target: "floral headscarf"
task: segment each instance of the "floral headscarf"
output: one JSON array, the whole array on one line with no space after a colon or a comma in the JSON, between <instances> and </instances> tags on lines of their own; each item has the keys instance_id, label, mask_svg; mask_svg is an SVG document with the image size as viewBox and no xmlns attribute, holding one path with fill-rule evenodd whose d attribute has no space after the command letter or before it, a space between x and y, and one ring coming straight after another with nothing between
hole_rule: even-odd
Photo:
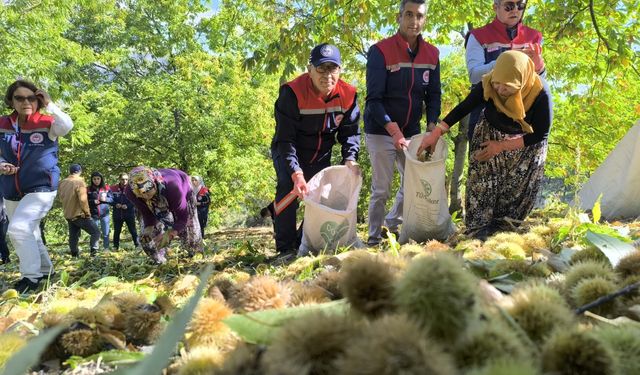
<instances>
[{"instance_id":1,"label":"floral headscarf","mask_svg":"<svg viewBox=\"0 0 640 375\"><path fill-rule=\"evenodd\" d=\"M132 191L137 197L141 197L141 195L155 187L159 192L163 186L164 188L164 181L162 176L158 170L156 169L144 166L141 166L133 168L129 174L129 184Z\"/></svg>"}]
</instances>

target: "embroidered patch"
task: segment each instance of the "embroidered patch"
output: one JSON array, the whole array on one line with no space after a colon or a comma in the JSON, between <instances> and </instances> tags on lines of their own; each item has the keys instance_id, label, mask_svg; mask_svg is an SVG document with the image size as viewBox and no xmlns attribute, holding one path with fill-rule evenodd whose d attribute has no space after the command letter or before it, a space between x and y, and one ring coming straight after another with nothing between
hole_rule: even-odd
<instances>
[{"instance_id":1,"label":"embroidered patch","mask_svg":"<svg viewBox=\"0 0 640 375\"><path fill-rule=\"evenodd\" d=\"M322 56L327 57L331 56L333 53L333 49L328 45L326 45L322 47L320 52Z\"/></svg>"},{"instance_id":2,"label":"embroidered patch","mask_svg":"<svg viewBox=\"0 0 640 375\"><path fill-rule=\"evenodd\" d=\"M400 70L401 69L400 64L396 64L392 65L386 66L387 70L389 70L391 72L395 72Z\"/></svg>"},{"instance_id":3,"label":"embroidered patch","mask_svg":"<svg viewBox=\"0 0 640 375\"><path fill-rule=\"evenodd\" d=\"M428 84L429 82L430 76L430 72L429 70L425 70L422 77L425 84Z\"/></svg>"},{"instance_id":4,"label":"embroidered patch","mask_svg":"<svg viewBox=\"0 0 640 375\"><path fill-rule=\"evenodd\" d=\"M487 53L490 53L495 52L500 50L500 47L493 47L488 49L487 48Z\"/></svg>"},{"instance_id":5,"label":"embroidered patch","mask_svg":"<svg viewBox=\"0 0 640 375\"><path fill-rule=\"evenodd\" d=\"M336 126L339 126L344 117L343 113L335 116L335 120Z\"/></svg>"},{"instance_id":6,"label":"embroidered patch","mask_svg":"<svg viewBox=\"0 0 640 375\"><path fill-rule=\"evenodd\" d=\"M32 135L31 133L30 139L29 137L31 143L38 144L43 142L44 138L42 134L38 133L33 133Z\"/></svg>"}]
</instances>

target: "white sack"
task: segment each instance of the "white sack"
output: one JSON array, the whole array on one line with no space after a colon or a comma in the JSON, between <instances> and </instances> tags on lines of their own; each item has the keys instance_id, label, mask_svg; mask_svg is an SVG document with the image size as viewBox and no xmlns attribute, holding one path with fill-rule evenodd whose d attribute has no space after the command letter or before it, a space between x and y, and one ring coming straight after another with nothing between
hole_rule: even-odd
<instances>
[{"instance_id":1,"label":"white sack","mask_svg":"<svg viewBox=\"0 0 640 375\"><path fill-rule=\"evenodd\" d=\"M580 206L583 210L592 209L599 195L603 194L601 202L602 216L607 219L631 219L640 217L640 120L627 133L605 160L596 170L578 194Z\"/></svg>"},{"instance_id":2,"label":"white sack","mask_svg":"<svg viewBox=\"0 0 640 375\"><path fill-rule=\"evenodd\" d=\"M355 174L346 166L333 166L324 169L311 178L307 183L308 193L304 200L305 206L302 241L298 255L305 255L312 251L334 251L336 247L353 245L360 246L356 233L358 199L362 183L362 177Z\"/></svg>"},{"instance_id":3,"label":"white sack","mask_svg":"<svg viewBox=\"0 0 640 375\"><path fill-rule=\"evenodd\" d=\"M430 161L422 162L418 160L416 154L424 134L420 134L411 138L409 148L404 151L406 159L404 177L404 184L403 223L399 241L405 243L412 239L418 242L422 242L434 239L443 240L453 233L455 228L448 210L448 199L445 184L445 176L446 170L445 163L447 156L447 144L443 139L439 139L434 152L431 156Z\"/></svg>"}]
</instances>

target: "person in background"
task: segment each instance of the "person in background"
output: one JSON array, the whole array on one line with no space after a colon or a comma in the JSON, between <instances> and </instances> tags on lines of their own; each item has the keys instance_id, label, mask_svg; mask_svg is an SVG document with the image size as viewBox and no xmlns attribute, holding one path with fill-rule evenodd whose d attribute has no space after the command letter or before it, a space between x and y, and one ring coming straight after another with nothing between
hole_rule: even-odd
<instances>
[{"instance_id":1,"label":"person in background","mask_svg":"<svg viewBox=\"0 0 640 375\"><path fill-rule=\"evenodd\" d=\"M97 225L91 216L88 199L87 188L84 179L81 177L82 169L79 164L71 164L69 168L69 176L60 182L59 191L59 199L61 200L65 219L67 220L69 234L68 241L70 252L72 257L79 257L79 252L78 245L81 229L90 235L90 255L94 256L97 252L99 248L100 231Z\"/></svg>"},{"instance_id":2,"label":"person in background","mask_svg":"<svg viewBox=\"0 0 640 375\"><path fill-rule=\"evenodd\" d=\"M204 184L203 180L201 176L192 176L191 179L192 185L196 194L196 202L198 218L201 230L201 235L204 240L205 229L207 224L209 212L209 207L211 202L209 190Z\"/></svg>"},{"instance_id":3,"label":"person in background","mask_svg":"<svg viewBox=\"0 0 640 375\"><path fill-rule=\"evenodd\" d=\"M131 235L135 247L139 247L138 231L137 233L135 217L136 216L134 204L125 196L125 190L130 178L127 173L120 174L118 184L110 186L113 200L113 221L114 225L113 244L114 249L118 251L120 244L120 237L123 225L125 222Z\"/></svg>"},{"instance_id":4,"label":"person in background","mask_svg":"<svg viewBox=\"0 0 640 375\"><path fill-rule=\"evenodd\" d=\"M421 32L426 21L426 6L424 0L402 0L397 18L398 30L396 34L375 44L369 49L366 70L366 80L367 92L364 120L367 148L372 166L371 195L368 213L369 217L368 246L377 246L389 231L398 237L399 227L402 223L404 193L403 186L405 158L403 150L408 146L408 138L420 133L421 123L426 108L427 125L429 129L434 128L440 114L441 96L439 53L438 49L423 39ZM395 168L400 173L401 183L390 211L385 215L387 201L391 195L392 184ZM383 232L383 225L389 230Z\"/></svg>"},{"instance_id":5,"label":"person in background","mask_svg":"<svg viewBox=\"0 0 640 375\"><path fill-rule=\"evenodd\" d=\"M12 110L12 114L0 117L0 131L3 135L0 139L0 192L4 199L9 223L7 234L11 241L19 260L21 278L13 287L20 292L33 291L38 289L40 281L54 274L53 266L46 247L43 243L38 228L41 220L52 207L58 187L60 172L58 165L58 138L68 134L74 125L71 118L52 102L48 93L36 87L33 83L23 80L17 80L8 87L4 99L5 104ZM51 115L39 113L44 107Z\"/></svg>"},{"instance_id":6,"label":"person in background","mask_svg":"<svg viewBox=\"0 0 640 375\"><path fill-rule=\"evenodd\" d=\"M296 231L296 214L298 206L297 198L303 199L308 190L307 181L320 171L330 166L333 147L338 141L341 145L342 163L355 173L360 173L357 162L360 146L360 133L359 129L360 111L357 101L356 88L339 79L342 63L338 47L324 43L313 48L311 52L307 72L280 87L279 95L275 103L275 115L276 127L271 146L271 151L277 182L274 207L275 219L274 223L276 250L283 259L295 255L301 241L301 231Z\"/></svg>"},{"instance_id":7,"label":"person in background","mask_svg":"<svg viewBox=\"0 0 640 375\"><path fill-rule=\"evenodd\" d=\"M545 80L546 70L541 48L543 41L542 35L539 31L523 25L523 19L527 4L526 0L515 1L499 0L493 0L493 9L496 16L491 23L479 28L470 30L465 40L466 54L466 64L472 88L479 84L483 75L489 72L495 65L495 61L501 53L510 50L518 50L528 55L534 63L536 72L541 77L546 92L550 92ZM471 140L475 126L479 119L480 112L485 107L481 105L470 113L468 139Z\"/></svg>"},{"instance_id":8,"label":"person in background","mask_svg":"<svg viewBox=\"0 0 640 375\"><path fill-rule=\"evenodd\" d=\"M9 223L4 204L4 200L0 195L0 262L3 264L9 263L10 260L9 255L9 251L8 246L6 240L6 235Z\"/></svg>"},{"instance_id":9,"label":"person in background","mask_svg":"<svg viewBox=\"0 0 640 375\"><path fill-rule=\"evenodd\" d=\"M471 141L465 205L465 223L468 233L482 241L504 227L506 218L522 220L532 211L544 174L544 168L547 152L547 141L552 119L549 94L544 88L533 61L526 54L519 51L506 51L499 56L494 67L470 93L467 97L450 112L430 134L423 138L418 153L435 146L440 136L480 104L486 105Z\"/></svg>"},{"instance_id":10,"label":"person in background","mask_svg":"<svg viewBox=\"0 0 640 375\"><path fill-rule=\"evenodd\" d=\"M144 166L140 166L131 170L129 184L125 190L126 195L140 213L145 227L140 238L140 244L147 255L157 264L166 263L166 254L168 246L175 237L180 237L183 247L191 257L196 252L201 253L204 249L196 209L196 198L188 175L182 171L175 169L156 169Z\"/></svg>"},{"instance_id":11,"label":"person in background","mask_svg":"<svg viewBox=\"0 0 640 375\"><path fill-rule=\"evenodd\" d=\"M89 206L92 218L101 230L104 250L108 250L110 244L109 240L110 228L110 222L109 207L113 202L113 197L108 185L105 183L103 175L99 172L96 171L91 174L91 182L88 193Z\"/></svg>"}]
</instances>

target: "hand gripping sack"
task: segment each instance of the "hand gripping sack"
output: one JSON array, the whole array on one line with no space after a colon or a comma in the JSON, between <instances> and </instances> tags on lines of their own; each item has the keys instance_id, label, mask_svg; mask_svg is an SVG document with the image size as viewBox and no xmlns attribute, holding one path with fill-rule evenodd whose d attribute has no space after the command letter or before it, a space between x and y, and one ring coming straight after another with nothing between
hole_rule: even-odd
<instances>
[{"instance_id":1,"label":"hand gripping sack","mask_svg":"<svg viewBox=\"0 0 640 375\"><path fill-rule=\"evenodd\" d=\"M359 243L356 233L357 211L358 199L362 183L362 177L355 174L346 166L333 166L324 169L311 178L307 183L308 193L304 200L305 206L302 241L298 255L305 255L312 251L332 251L341 246L358 245Z\"/></svg>"},{"instance_id":2,"label":"hand gripping sack","mask_svg":"<svg viewBox=\"0 0 640 375\"><path fill-rule=\"evenodd\" d=\"M411 138L410 146L404 151L406 160L405 162L404 183L403 223L399 241L405 243L412 239L418 242L422 242L434 239L443 240L453 233L455 228L448 210L448 199L445 184L445 176L446 170L445 163L447 156L447 144L443 139L439 139L434 152L428 161L422 162L418 160L416 154L424 134L420 134Z\"/></svg>"}]
</instances>

